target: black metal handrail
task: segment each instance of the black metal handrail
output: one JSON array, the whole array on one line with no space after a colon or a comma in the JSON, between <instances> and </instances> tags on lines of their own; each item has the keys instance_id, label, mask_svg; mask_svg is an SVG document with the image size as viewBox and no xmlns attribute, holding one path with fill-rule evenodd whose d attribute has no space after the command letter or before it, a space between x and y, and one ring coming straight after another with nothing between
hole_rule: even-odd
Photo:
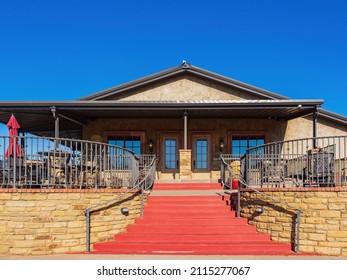
<instances>
[{"instance_id":1,"label":"black metal handrail","mask_svg":"<svg viewBox=\"0 0 347 280\"><path fill-rule=\"evenodd\" d=\"M258 189L255 188L248 185L247 184L241 177L238 181L239 181L238 192L238 203L237 212L238 212L237 216L240 217L240 211L241 205L240 200L240 188L243 187L248 188L257 193L275 202L275 203L284 205L289 208L296 211L296 235L295 252L298 253L300 252L300 231L301 219L301 215L303 212L303 210L295 207L287 203L277 199L271 196L266 194Z\"/></svg>"},{"instance_id":2,"label":"black metal handrail","mask_svg":"<svg viewBox=\"0 0 347 280\"><path fill-rule=\"evenodd\" d=\"M86 252L90 252L90 244L91 214L100 211L106 207L110 206L114 202L118 201L122 197L127 195L135 190L141 189L141 209L140 214L143 218L144 208L144 192L154 185L155 175L157 158L153 154L150 164L143 167L142 171L133 186L126 191L116 196L111 199L104 202L101 202L97 204L84 209L84 212L86 220Z\"/></svg>"},{"instance_id":3,"label":"black metal handrail","mask_svg":"<svg viewBox=\"0 0 347 280\"><path fill-rule=\"evenodd\" d=\"M237 200L237 217L239 218L241 217L240 213L241 207L241 194L240 189L241 187L245 187L250 189L255 192L279 204L285 205L287 207L296 211L296 233L295 252L299 253L300 251L300 231L301 219L301 215L303 212L303 210L295 207L287 203L277 199L262 192L258 189L250 186L247 183L243 178L241 173L241 176L235 176L233 179L238 181ZM224 185L230 188L231 188L230 184L225 183L226 182L230 182L232 179L233 175L233 171L232 167L228 164L223 156L221 156L221 162L223 166L223 170L228 169L229 173L229 179L224 178L222 181L224 180Z\"/></svg>"}]
</instances>

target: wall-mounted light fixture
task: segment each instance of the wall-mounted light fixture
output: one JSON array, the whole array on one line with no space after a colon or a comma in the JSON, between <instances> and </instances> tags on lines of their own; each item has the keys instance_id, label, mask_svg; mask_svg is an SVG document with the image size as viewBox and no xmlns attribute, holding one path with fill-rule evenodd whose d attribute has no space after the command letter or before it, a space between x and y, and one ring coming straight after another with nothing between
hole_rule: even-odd
<instances>
[{"instance_id":1,"label":"wall-mounted light fixture","mask_svg":"<svg viewBox=\"0 0 347 280\"><path fill-rule=\"evenodd\" d=\"M264 213L264 208L261 206L260 206L256 208L255 211L256 212L260 214Z\"/></svg>"},{"instance_id":2,"label":"wall-mounted light fixture","mask_svg":"<svg viewBox=\"0 0 347 280\"><path fill-rule=\"evenodd\" d=\"M220 152L223 152L224 148L224 140L221 138L220 137L219 146Z\"/></svg>"},{"instance_id":3,"label":"wall-mounted light fixture","mask_svg":"<svg viewBox=\"0 0 347 280\"><path fill-rule=\"evenodd\" d=\"M153 143L151 139L150 139L148 143L148 147L150 152L154 151L153 150Z\"/></svg>"},{"instance_id":4,"label":"wall-mounted light fixture","mask_svg":"<svg viewBox=\"0 0 347 280\"><path fill-rule=\"evenodd\" d=\"M121 209L121 213L126 216L130 215L129 214L129 209L126 207L122 207Z\"/></svg>"}]
</instances>

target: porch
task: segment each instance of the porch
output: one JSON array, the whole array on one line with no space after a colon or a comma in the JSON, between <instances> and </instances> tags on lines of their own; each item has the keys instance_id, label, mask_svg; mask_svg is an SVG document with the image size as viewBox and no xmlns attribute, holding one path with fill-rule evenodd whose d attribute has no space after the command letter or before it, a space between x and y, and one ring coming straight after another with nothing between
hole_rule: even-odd
<instances>
[{"instance_id":1,"label":"porch","mask_svg":"<svg viewBox=\"0 0 347 280\"><path fill-rule=\"evenodd\" d=\"M244 181L247 186L254 187L324 187L347 186L347 177L346 168L347 156L346 152L347 142L347 136L326 137L308 138L277 142L259 146L248 149L244 155L238 156L227 154L221 155L221 181L230 188L233 180L237 180Z\"/></svg>"},{"instance_id":2,"label":"porch","mask_svg":"<svg viewBox=\"0 0 347 280\"><path fill-rule=\"evenodd\" d=\"M0 136L0 183L2 188L96 188L132 188L142 180L147 175L150 166L155 166L156 160L154 155L147 155L135 156L132 151L117 146L96 142L79 140L56 138L28 136L17 136L13 137L5 136ZM10 146L10 142L14 145L13 153L9 156L6 152ZM151 177L155 176L153 171Z\"/></svg>"},{"instance_id":3,"label":"porch","mask_svg":"<svg viewBox=\"0 0 347 280\"><path fill-rule=\"evenodd\" d=\"M118 146L90 141L30 136L2 137L0 139L0 181L1 187L14 188L131 188L151 170L153 178L160 179L160 160L157 166L157 156L153 154L136 155L131 151ZM346 167L347 157L347 135L337 137L323 137L302 139L278 142L262 145L248 149L244 155L223 154L219 157L211 159L218 168L205 173L196 171L196 166L192 165L192 153L190 149L180 150L177 161L179 180L190 181L196 179L215 182L219 179L227 188L231 187L232 180L239 180L252 187L319 187L326 186L330 187L347 185ZM6 151L11 141L20 147L20 155L16 154L18 149L13 149L14 153L6 158ZM204 157L200 155L200 163L202 167Z\"/></svg>"}]
</instances>

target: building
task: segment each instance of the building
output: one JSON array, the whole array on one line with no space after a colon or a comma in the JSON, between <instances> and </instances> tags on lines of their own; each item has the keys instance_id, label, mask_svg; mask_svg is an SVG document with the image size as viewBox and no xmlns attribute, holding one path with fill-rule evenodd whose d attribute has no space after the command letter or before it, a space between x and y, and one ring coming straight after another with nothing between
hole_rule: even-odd
<instances>
[{"instance_id":1,"label":"building","mask_svg":"<svg viewBox=\"0 0 347 280\"><path fill-rule=\"evenodd\" d=\"M124 232L143 212L147 194L138 190L153 186L154 179L166 181L205 181L230 183L230 179L237 179L247 187L231 193L228 203L223 199L229 194L224 193L218 198L228 215L236 208L238 217L246 218L249 224L256 225L259 232L266 233L275 241L288 243L284 255L292 248L298 251L347 257L346 242L347 118L322 109L323 100L294 100L184 63L179 66L73 101L0 101L0 122L6 124L13 113L20 124L20 136L0 136L0 207L5 210L0 212L0 254L48 254L89 251L91 245L108 240L115 234ZM190 199L185 207L202 221L210 214L221 225L219 207L205 211L205 196L195 196L193 206ZM183 210L161 203L162 208L155 208L157 216L170 215L169 223L159 226L170 233L173 214L190 216ZM134 243L121 245L127 250L129 246L143 253L143 246L150 252L163 251L152 244L144 244L148 237L140 231ZM218 239L206 229L207 225L204 221L195 232L209 236L214 241ZM172 254L173 240L177 240L174 235L164 246ZM160 216L154 227L145 225L156 237ZM182 207L176 196L163 199ZM238 253L252 254L242 250L252 242L246 240ZM226 242L218 245L224 250L227 245L233 236L227 236ZM128 216L119 211L124 207L128 210ZM186 252L192 252L194 246L190 243ZM259 252L277 254L266 249ZM235 254L233 250L219 252ZM216 201L216 194L213 190L212 199ZM193 243L199 238L192 234ZM211 251L199 252L207 256ZM103 215L90 215L102 211ZM14 146L12 154L7 149ZM179 184L172 184L176 191ZM255 192L254 187L263 187Z\"/></svg>"},{"instance_id":2,"label":"building","mask_svg":"<svg viewBox=\"0 0 347 280\"><path fill-rule=\"evenodd\" d=\"M179 66L112 88L81 98L75 101L27 102L0 102L0 121L6 125L10 113L14 113L21 126L21 132L44 136L52 136L95 141L114 144L130 149L136 154L156 154L159 159L157 169L158 179L169 180L217 180L220 175L220 154L231 154L239 158L251 147L279 141L326 136L347 136L347 117L321 109L324 100L294 100L208 71L191 65L186 62Z\"/></svg>"}]
</instances>

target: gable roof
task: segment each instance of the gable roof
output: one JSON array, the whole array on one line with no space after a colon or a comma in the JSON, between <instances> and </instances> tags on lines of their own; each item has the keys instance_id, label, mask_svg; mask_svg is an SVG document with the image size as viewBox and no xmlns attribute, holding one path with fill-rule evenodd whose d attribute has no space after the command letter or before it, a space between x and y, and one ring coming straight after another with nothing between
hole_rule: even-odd
<instances>
[{"instance_id":1,"label":"gable roof","mask_svg":"<svg viewBox=\"0 0 347 280\"><path fill-rule=\"evenodd\" d=\"M110 96L119 94L146 86L159 81L162 81L168 78L177 76L188 73L192 75L225 85L231 87L240 89L252 94L258 99L283 100L292 100L285 96L266 90L260 88L213 72L194 66L184 61L180 66L178 66L129 82L80 98L78 101L95 101L104 100ZM347 125L347 118L344 116L324 109L318 108L320 116L334 122L342 123L343 125Z\"/></svg>"},{"instance_id":2,"label":"gable roof","mask_svg":"<svg viewBox=\"0 0 347 280\"><path fill-rule=\"evenodd\" d=\"M258 98L255 99L290 99L286 97L251 85L230 78L189 64L185 62L182 65L168 69L133 81L95 93L78 99L79 100L94 100L92 101L102 100L110 96L118 94L125 92L129 90L137 89L155 82L161 81L165 79L178 76L184 74L188 74L225 85L225 86L237 88L253 94Z\"/></svg>"}]
</instances>

